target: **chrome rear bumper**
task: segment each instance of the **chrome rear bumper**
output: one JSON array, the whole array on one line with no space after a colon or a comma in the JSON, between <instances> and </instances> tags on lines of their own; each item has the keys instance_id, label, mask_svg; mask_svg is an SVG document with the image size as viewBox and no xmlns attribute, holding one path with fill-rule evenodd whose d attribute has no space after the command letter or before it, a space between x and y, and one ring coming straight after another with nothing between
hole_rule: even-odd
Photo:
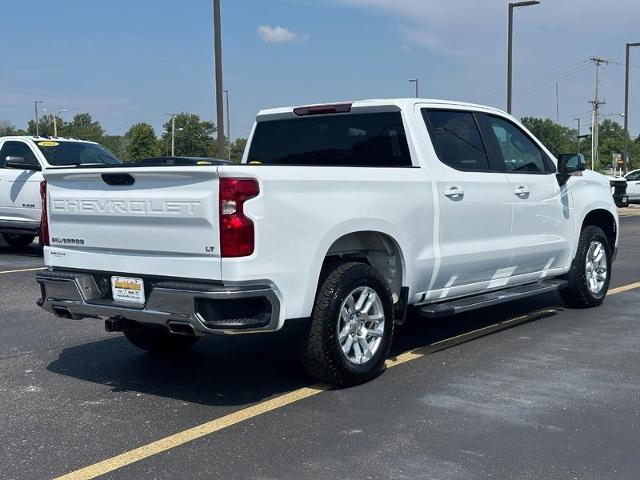
<instances>
[{"instance_id":1,"label":"chrome rear bumper","mask_svg":"<svg viewBox=\"0 0 640 480\"><path fill-rule=\"evenodd\" d=\"M42 297L38 303L43 309L60 317L73 319L92 318L119 318L141 323L165 326L174 332L173 325L190 326L194 334L200 336L207 334L239 334L272 331L279 329L280 301L272 287L262 285L230 286L203 283L164 281L145 283L147 298L145 305L135 306L115 302L104 285L100 289L94 273L58 271L46 271L36 274L36 280L41 285Z\"/></svg>"}]
</instances>

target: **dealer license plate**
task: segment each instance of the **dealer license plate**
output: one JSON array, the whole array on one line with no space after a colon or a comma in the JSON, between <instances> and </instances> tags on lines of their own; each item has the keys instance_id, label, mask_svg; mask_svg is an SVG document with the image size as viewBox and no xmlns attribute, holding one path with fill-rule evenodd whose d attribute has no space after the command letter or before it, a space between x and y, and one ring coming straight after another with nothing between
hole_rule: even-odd
<instances>
[{"instance_id":1,"label":"dealer license plate","mask_svg":"<svg viewBox=\"0 0 640 480\"><path fill-rule=\"evenodd\" d=\"M136 278L113 276L111 279L113 300L117 302L124 302L136 304L144 304L145 300L144 283L142 279Z\"/></svg>"}]
</instances>

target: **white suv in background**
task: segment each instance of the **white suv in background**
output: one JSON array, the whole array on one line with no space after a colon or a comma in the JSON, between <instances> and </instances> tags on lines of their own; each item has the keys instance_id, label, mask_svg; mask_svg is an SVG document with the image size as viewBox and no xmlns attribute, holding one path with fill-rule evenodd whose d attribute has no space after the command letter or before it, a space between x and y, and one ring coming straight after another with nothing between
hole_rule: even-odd
<instances>
[{"instance_id":1,"label":"white suv in background","mask_svg":"<svg viewBox=\"0 0 640 480\"><path fill-rule=\"evenodd\" d=\"M23 247L31 244L36 236L40 235L41 221L41 203L40 184L43 179L42 171L47 168L66 167L76 165L88 165L119 164L120 162L113 154L97 143L71 139L22 136L0 137L0 232L7 243L15 247Z\"/></svg>"},{"instance_id":2,"label":"white suv in background","mask_svg":"<svg viewBox=\"0 0 640 480\"><path fill-rule=\"evenodd\" d=\"M640 203L640 169L629 172L625 177L627 181L627 194L629 199L629 203Z\"/></svg>"}]
</instances>

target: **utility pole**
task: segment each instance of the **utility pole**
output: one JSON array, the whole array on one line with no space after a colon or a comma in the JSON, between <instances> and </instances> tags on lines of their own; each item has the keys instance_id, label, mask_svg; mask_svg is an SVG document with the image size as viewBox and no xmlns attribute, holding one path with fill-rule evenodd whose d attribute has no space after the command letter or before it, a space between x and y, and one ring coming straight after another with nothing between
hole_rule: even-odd
<instances>
[{"instance_id":1,"label":"utility pole","mask_svg":"<svg viewBox=\"0 0 640 480\"><path fill-rule=\"evenodd\" d=\"M419 79L417 78L415 79L410 79L409 82L411 83L415 83L415 98L419 98Z\"/></svg>"},{"instance_id":2,"label":"utility pole","mask_svg":"<svg viewBox=\"0 0 640 480\"><path fill-rule=\"evenodd\" d=\"M225 153L224 138L223 84L222 67L222 46L221 23L221 17L220 0L213 0L214 18L214 40L215 62L216 98L217 120L217 149L219 158L224 158Z\"/></svg>"},{"instance_id":3,"label":"utility pole","mask_svg":"<svg viewBox=\"0 0 640 480\"><path fill-rule=\"evenodd\" d=\"M520 7L534 6L539 4L541 2L536 0L529 1L524 1L509 3L508 33L508 43L507 76L508 76L507 83L507 113L512 114L512 92L513 70L512 66L513 50L513 21L514 9Z\"/></svg>"},{"instance_id":4,"label":"utility pole","mask_svg":"<svg viewBox=\"0 0 640 480\"><path fill-rule=\"evenodd\" d=\"M229 96L229 89L225 90L224 91L226 98L226 113L227 119L226 117L227 125L227 130L228 156L228 160L231 161L231 142L230 123L230 119Z\"/></svg>"},{"instance_id":5,"label":"utility pole","mask_svg":"<svg viewBox=\"0 0 640 480\"><path fill-rule=\"evenodd\" d=\"M595 99L589 103L593 104L592 127L592 152L591 169L594 170L598 160L599 138L599 129L600 109L606 102L600 100L600 68L602 64L608 64L608 61L599 57L592 57L590 60L596 65L596 76Z\"/></svg>"},{"instance_id":6,"label":"utility pole","mask_svg":"<svg viewBox=\"0 0 640 480\"><path fill-rule=\"evenodd\" d=\"M624 146L623 169L623 174L626 175L628 168L628 148L629 126L629 94L630 72L630 51L631 47L636 47L640 46L640 42L636 43L626 43L626 57L625 80L625 96L624 119Z\"/></svg>"},{"instance_id":7,"label":"utility pole","mask_svg":"<svg viewBox=\"0 0 640 480\"><path fill-rule=\"evenodd\" d=\"M68 110L64 109L63 110L50 112L51 116L53 117L54 137L58 137L57 122L58 117L61 113L68 112L66 111ZM45 112L48 109L44 109Z\"/></svg>"},{"instance_id":8,"label":"utility pole","mask_svg":"<svg viewBox=\"0 0 640 480\"><path fill-rule=\"evenodd\" d=\"M581 151L581 120L582 119L578 118L573 119L577 121L578 131L577 140L578 148L578 152L580 155Z\"/></svg>"},{"instance_id":9,"label":"utility pole","mask_svg":"<svg viewBox=\"0 0 640 480\"><path fill-rule=\"evenodd\" d=\"M169 115L171 115L171 157L175 157L175 119L176 115L173 113Z\"/></svg>"},{"instance_id":10,"label":"utility pole","mask_svg":"<svg viewBox=\"0 0 640 480\"><path fill-rule=\"evenodd\" d=\"M555 83L556 91L556 115L558 125L560 123L559 108L559 87L558 82Z\"/></svg>"},{"instance_id":11,"label":"utility pole","mask_svg":"<svg viewBox=\"0 0 640 480\"><path fill-rule=\"evenodd\" d=\"M38 108L38 104L40 104L44 102L42 101L35 100L34 102L35 112L36 133L36 136L39 136L39 125Z\"/></svg>"}]
</instances>

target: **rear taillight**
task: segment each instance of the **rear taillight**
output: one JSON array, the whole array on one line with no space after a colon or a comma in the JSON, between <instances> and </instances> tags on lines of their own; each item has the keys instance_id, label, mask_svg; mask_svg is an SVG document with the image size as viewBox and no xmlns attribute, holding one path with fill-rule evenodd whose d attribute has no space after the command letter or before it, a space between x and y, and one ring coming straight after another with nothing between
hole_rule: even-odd
<instances>
[{"instance_id":1,"label":"rear taillight","mask_svg":"<svg viewBox=\"0 0 640 480\"><path fill-rule=\"evenodd\" d=\"M47 181L43 180L40 184L40 193L42 202L41 217L41 222L40 241L43 246L50 246L49 231L47 209Z\"/></svg>"},{"instance_id":2,"label":"rear taillight","mask_svg":"<svg viewBox=\"0 0 640 480\"><path fill-rule=\"evenodd\" d=\"M221 178L219 190L220 244L221 257L242 257L251 255L254 251L255 243L254 223L244 215L244 202L258 195L260 191L257 181L253 179Z\"/></svg>"}]
</instances>

